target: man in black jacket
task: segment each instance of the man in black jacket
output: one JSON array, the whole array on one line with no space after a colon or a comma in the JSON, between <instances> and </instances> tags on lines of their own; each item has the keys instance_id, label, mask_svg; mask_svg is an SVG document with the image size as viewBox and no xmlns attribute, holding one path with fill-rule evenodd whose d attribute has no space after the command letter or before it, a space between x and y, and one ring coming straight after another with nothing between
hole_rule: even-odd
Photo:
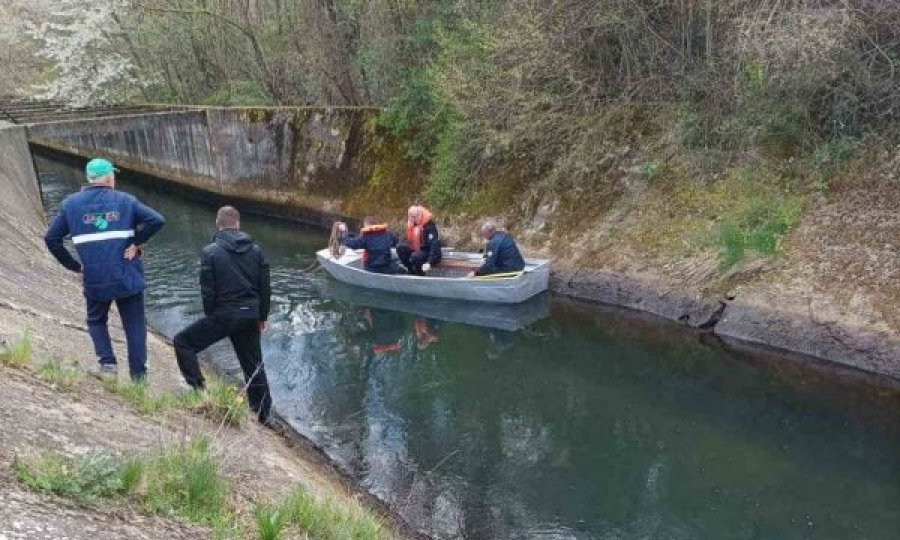
<instances>
[{"instance_id":1,"label":"man in black jacket","mask_svg":"<svg viewBox=\"0 0 900 540\"><path fill-rule=\"evenodd\" d=\"M260 422L267 422L271 401L261 352L260 333L266 329L270 305L270 268L260 248L249 235L240 230L240 214L234 207L226 206L219 209L216 220L217 232L212 243L203 249L201 257L200 283L205 317L187 327L175 336L174 343L178 364L186 382L193 388L202 389L205 383L197 358L198 353L227 336L232 343L246 380L249 406L256 412Z\"/></svg>"},{"instance_id":2,"label":"man in black jacket","mask_svg":"<svg viewBox=\"0 0 900 540\"><path fill-rule=\"evenodd\" d=\"M481 228L481 233L487 244L485 249L484 262L481 267L470 275L470 277L522 271L525 267L525 263L516 243L508 233L499 231L492 222L485 222Z\"/></svg>"}]
</instances>

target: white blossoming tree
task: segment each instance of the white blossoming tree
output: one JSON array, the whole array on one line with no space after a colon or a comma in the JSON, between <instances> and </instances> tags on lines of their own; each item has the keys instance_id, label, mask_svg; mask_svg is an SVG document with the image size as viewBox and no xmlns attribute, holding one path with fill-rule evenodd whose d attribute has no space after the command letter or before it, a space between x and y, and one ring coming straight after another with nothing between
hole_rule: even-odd
<instances>
[{"instance_id":1,"label":"white blossoming tree","mask_svg":"<svg viewBox=\"0 0 900 540\"><path fill-rule=\"evenodd\" d=\"M41 98L57 100L80 106L119 102L132 96L143 87L131 58L121 51L127 50L122 41L123 30L121 20L117 15L127 13L130 0L35 0L41 14L40 19L26 22L26 33L39 44L39 54L51 63L54 73L50 80L39 89Z\"/></svg>"}]
</instances>

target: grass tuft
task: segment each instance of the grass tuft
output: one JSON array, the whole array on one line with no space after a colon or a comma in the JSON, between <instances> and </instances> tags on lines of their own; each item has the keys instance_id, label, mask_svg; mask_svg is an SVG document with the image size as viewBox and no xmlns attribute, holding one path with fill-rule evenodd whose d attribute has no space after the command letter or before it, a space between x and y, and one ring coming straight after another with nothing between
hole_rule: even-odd
<instances>
[{"instance_id":1,"label":"grass tuft","mask_svg":"<svg viewBox=\"0 0 900 540\"><path fill-rule=\"evenodd\" d=\"M254 520L256 524L259 540L278 540L287 524L288 515L282 507L266 502L255 504L253 511Z\"/></svg>"},{"instance_id":2,"label":"grass tuft","mask_svg":"<svg viewBox=\"0 0 900 540\"><path fill-rule=\"evenodd\" d=\"M723 268L729 268L742 260L749 251L766 256L772 256L779 250L781 240L799 218L802 208L799 202L792 198L786 198L780 201L770 201L760 202L731 216L719 228L717 241L720 247L720 260Z\"/></svg>"},{"instance_id":3,"label":"grass tuft","mask_svg":"<svg viewBox=\"0 0 900 540\"><path fill-rule=\"evenodd\" d=\"M26 328L21 338L6 345L0 353L0 365L13 366L21 367L27 364L31 361L33 351L32 347L30 330Z\"/></svg>"},{"instance_id":4,"label":"grass tuft","mask_svg":"<svg viewBox=\"0 0 900 540\"><path fill-rule=\"evenodd\" d=\"M37 374L38 378L47 381L63 391L68 392L74 391L84 378L84 372L78 367L74 365L66 365L58 358L53 358L45 363L38 369Z\"/></svg>"},{"instance_id":5,"label":"grass tuft","mask_svg":"<svg viewBox=\"0 0 900 540\"><path fill-rule=\"evenodd\" d=\"M329 498L320 499L313 496L301 487L297 487L281 504L287 520L301 529L314 538L326 540L350 539L359 540L373 540L389 537L383 525L379 519L360 507L347 507L339 505Z\"/></svg>"},{"instance_id":6,"label":"grass tuft","mask_svg":"<svg viewBox=\"0 0 900 540\"><path fill-rule=\"evenodd\" d=\"M660 174L662 169L658 162L652 160L642 163L639 170L642 177L643 177L649 182L651 182L657 178Z\"/></svg>"},{"instance_id":7,"label":"grass tuft","mask_svg":"<svg viewBox=\"0 0 900 540\"><path fill-rule=\"evenodd\" d=\"M159 391L152 391L146 381L122 381L110 379L103 382L107 390L121 397L137 409L140 414L149 415L166 412L173 409L184 409L199 413L216 422L232 426L239 426L245 422L250 413L241 389L216 379L209 382L206 389L201 391L192 391L179 396L169 392Z\"/></svg>"},{"instance_id":8,"label":"grass tuft","mask_svg":"<svg viewBox=\"0 0 900 540\"><path fill-rule=\"evenodd\" d=\"M173 447L146 461L144 479L145 503L152 511L165 515L175 516L192 521L214 524L227 520L226 504L230 486L221 474L218 463L212 453L210 441L204 438L196 438L186 443Z\"/></svg>"},{"instance_id":9,"label":"grass tuft","mask_svg":"<svg viewBox=\"0 0 900 540\"><path fill-rule=\"evenodd\" d=\"M151 512L208 525L213 529L215 538L245 538L245 533L229 500L232 493L230 483L223 477L208 438L197 438L152 454L124 460L107 451L96 451L72 457L49 453L35 459L14 459L13 468L18 479L33 490L48 492L83 502L122 497L140 503ZM343 505L327 497L318 499L299 486L279 502L259 502L252 508L252 515L259 540L278 540L289 525L305 533L310 537L325 540L375 540L393 538L378 517L356 504Z\"/></svg>"},{"instance_id":10,"label":"grass tuft","mask_svg":"<svg viewBox=\"0 0 900 540\"><path fill-rule=\"evenodd\" d=\"M48 492L78 500L91 501L101 498L107 498L126 493L134 487L140 479L141 471L134 462L123 463L108 451L96 451L74 457L46 454L37 459L29 460L16 459L12 465L18 479L34 490Z\"/></svg>"},{"instance_id":11,"label":"grass tuft","mask_svg":"<svg viewBox=\"0 0 900 540\"><path fill-rule=\"evenodd\" d=\"M146 380L138 381L120 381L116 379L106 379L103 383L107 390L121 397L137 409L140 414L150 415L166 411L178 405L178 399L175 395L165 392L152 392Z\"/></svg>"},{"instance_id":12,"label":"grass tuft","mask_svg":"<svg viewBox=\"0 0 900 540\"><path fill-rule=\"evenodd\" d=\"M242 390L215 378L207 384L207 388L200 392L191 392L184 399L185 406L202 414L213 421L233 426L237 426L243 424L249 416L249 409L246 403Z\"/></svg>"}]
</instances>

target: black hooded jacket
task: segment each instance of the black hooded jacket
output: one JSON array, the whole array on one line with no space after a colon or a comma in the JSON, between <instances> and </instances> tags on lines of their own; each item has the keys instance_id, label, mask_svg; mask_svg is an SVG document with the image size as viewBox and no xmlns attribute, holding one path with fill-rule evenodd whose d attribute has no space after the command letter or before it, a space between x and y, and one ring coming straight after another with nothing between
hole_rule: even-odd
<instances>
[{"instance_id":1,"label":"black hooded jacket","mask_svg":"<svg viewBox=\"0 0 900 540\"><path fill-rule=\"evenodd\" d=\"M267 320L270 309L270 268L260 248L248 234L234 229L225 229L217 232L213 239L213 243L206 246L202 251L200 281L204 312L208 316L227 318Z\"/></svg>"}]
</instances>

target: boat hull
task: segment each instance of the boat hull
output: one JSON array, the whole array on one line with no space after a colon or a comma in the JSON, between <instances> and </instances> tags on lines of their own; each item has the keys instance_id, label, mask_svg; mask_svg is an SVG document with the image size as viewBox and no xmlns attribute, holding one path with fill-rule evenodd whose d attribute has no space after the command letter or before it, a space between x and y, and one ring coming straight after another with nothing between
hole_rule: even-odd
<instances>
[{"instance_id":1,"label":"boat hull","mask_svg":"<svg viewBox=\"0 0 900 540\"><path fill-rule=\"evenodd\" d=\"M317 252L317 258L320 264L337 280L348 284L400 294L500 304L514 304L523 302L548 289L550 266L549 261L538 259L526 259L526 270L518 276L505 278L479 279L452 277L425 277L405 275L391 275L368 272L362 269L361 254L348 250L341 258L334 258L326 248ZM444 259L455 263L476 265L481 259L481 255L461 252L451 252L444 255Z\"/></svg>"}]
</instances>

